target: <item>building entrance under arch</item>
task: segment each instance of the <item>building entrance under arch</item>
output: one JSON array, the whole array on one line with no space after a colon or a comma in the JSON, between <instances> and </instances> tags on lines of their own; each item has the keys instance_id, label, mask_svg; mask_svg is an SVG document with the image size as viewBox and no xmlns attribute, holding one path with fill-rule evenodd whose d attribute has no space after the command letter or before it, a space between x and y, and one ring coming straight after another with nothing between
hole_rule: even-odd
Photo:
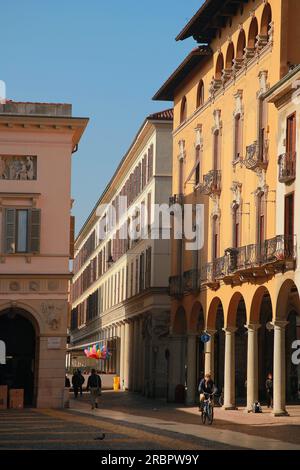
<instances>
[{"instance_id":1,"label":"building entrance under arch","mask_svg":"<svg viewBox=\"0 0 300 470\"><path fill-rule=\"evenodd\" d=\"M220 304L217 311L216 320L215 326L216 330L214 341L214 379L217 389L221 392L224 387L224 378L225 356L225 343L224 322L224 317L223 308L221 304Z\"/></svg>"},{"instance_id":2,"label":"building entrance under arch","mask_svg":"<svg viewBox=\"0 0 300 470\"><path fill-rule=\"evenodd\" d=\"M262 300L260 311L260 327L258 331L258 352L259 372L258 376L259 390L259 400L264 403L266 402L266 381L268 374L273 374L274 333L274 330L272 326L272 309L271 300L269 294L265 294Z\"/></svg>"},{"instance_id":3,"label":"building entrance under arch","mask_svg":"<svg viewBox=\"0 0 300 470\"><path fill-rule=\"evenodd\" d=\"M34 385L35 381L36 361L36 333L33 324L24 316L20 310L16 309L11 309L0 314L0 340L4 341L6 348L6 365L0 365L0 385L8 385L9 390L10 388L24 389L24 406L35 406L35 389Z\"/></svg>"}]
</instances>

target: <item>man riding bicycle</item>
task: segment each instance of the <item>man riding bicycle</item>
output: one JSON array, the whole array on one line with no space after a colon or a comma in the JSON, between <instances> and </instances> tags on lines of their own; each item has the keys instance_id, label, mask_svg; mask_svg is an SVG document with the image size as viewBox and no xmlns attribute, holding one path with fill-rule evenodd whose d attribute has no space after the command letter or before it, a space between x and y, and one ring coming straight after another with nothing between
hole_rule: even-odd
<instances>
[{"instance_id":1,"label":"man riding bicycle","mask_svg":"<svg viewBox=\"0 0 300 470\"><path fill-rule=\"evenodd\" d=\"M200 401L199 410L202 410L203 408L204 401L210 399L208 398L212 398L215 393L216 393L217 389L212 379L211 374L207 373L204 378L200 381L198 389L200 396Z\"/></svg>"}]
</instances>

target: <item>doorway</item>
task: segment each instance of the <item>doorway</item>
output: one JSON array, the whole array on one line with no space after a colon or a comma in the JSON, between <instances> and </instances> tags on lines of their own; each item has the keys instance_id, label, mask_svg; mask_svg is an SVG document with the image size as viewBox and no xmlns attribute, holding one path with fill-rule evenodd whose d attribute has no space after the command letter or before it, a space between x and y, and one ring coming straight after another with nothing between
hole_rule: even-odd
<instances>
[{"instance_id":1,"label":"doorway","mask_svg":"<svg viewBox=\"0 0 300 470\"><path fill-rule=\"evenodd\" d=\"M9 390L10 388L24 389L24 406L35 406L35 388L34 388L36 368L36 333L33 324L24 316L22 311L17 309L9 309L0 316L0 340L4 341L6 348L6 365L0 365L0 385L8 385Z\"/></svg>"}]
</instances>

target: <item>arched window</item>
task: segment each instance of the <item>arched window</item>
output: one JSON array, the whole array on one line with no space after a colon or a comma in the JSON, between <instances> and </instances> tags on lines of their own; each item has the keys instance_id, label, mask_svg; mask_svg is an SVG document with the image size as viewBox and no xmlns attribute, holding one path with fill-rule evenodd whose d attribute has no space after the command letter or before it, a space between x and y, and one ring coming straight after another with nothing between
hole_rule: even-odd
<instances>
[{"instance_id":1,"label":"arched window","mask_svg":"<svg viewBox=\"0 0 300 470\"><path fill-rule=\"evenodd\" d=\"M230 42L227 49L226 58L225 69L227 70L231 70L233 65L234 55L234 46L233 42Z\"/></svg>"},{"instance_id":2,"label":"arched window","mask_svg":"<svg viewBox=\"0 0 300 470\"><path fill-rule=\"evenodd\" d=\"M187 118L187 101L185 95L182 99L181 104L180 119L180 123L183 123Z\"/></svg>"},{"instance_id":3,"label":"arched window","mask_svg":"<svg viewBox=\"0 0 300 470\"><path fill-rule=\"evenodd\" d=\"M196 104L197 108L201 107L204 103L204 85L203 80L201 80L198 85L197 94L197 102Z\"/></svg>"},{"instance_id":4,"label":"arched window","mask_svg":"<svg viewBox=\"0 0 300 470\"><path fill-rule=\"evenodd\" d=\"M237 51L236 55L237 59L243 59L245 47L246 47L246 38L245 31L242 29L240 32L238 39L237 46Z\"/></svg>"},{"instance_id":5,"label":"arched window","mask_svg":"<svg viewBox=\"0 0 300 470\"><path fill-rule=\"evenodd\" d=\"M265 6L262 16L261 22L261 26L260 35L264 37L268 37L270 24L272 20L272 12L271 7L269 3L268 2Z\"/></svg>"},{"instance_id":6,"label":"arched window","mask_svg":"<svg viewBox=\"0 0 300 470\"><path fill-rule=\"evenodd\" d=\"M256 40L258 33L258 22L256 17L253 17L253 18L250 25L248 37L248 46L247 44L248 49L253 49L255 48Z\"/></svg>"},{"instance_id":7,"label":"arched window","mask_svg":"<svg viewBox=\"0 0 300 470\"><path fill-rule=\"evenodd\" d=\"M221 80L222 78L222 72L224 68L224 58L222 53L220 53L217 60L215 74L215 79L217 80Z\"/></svg>"}]
</instances>

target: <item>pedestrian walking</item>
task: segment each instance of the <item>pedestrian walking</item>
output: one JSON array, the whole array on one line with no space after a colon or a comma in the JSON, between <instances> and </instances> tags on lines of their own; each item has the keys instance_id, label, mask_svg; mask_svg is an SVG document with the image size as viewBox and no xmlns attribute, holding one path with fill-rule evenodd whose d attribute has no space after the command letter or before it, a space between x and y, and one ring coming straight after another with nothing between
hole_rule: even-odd
<instances>
[{"instance_id":1,"label":"pedestrian walking","mask_svg":"<svg viewBox=\"0 0 300 470\"><path fill-rule=\"evenodd\" d=\"M66 388L70 388L71 386L70 380L68 376L66 374L65 379L65 386Z\"/></svg>"},{"instance_id":2,"label":"pedestrian walking","mask_svg":"<svg viewBox=\"0 0 300 470\"><path fill-rule=\"evenodd\" d=\"M73 385L74 398L77 399L80 386L80 378L77 370L76 370L73 375L72 378L72 387Z\"/></svg>"},{"instance_id":3,"label":"pedestrian walking","mask_svg":"<svg viewBox=\"0 0 300 470\"><path fill-rule=\"evenodd\" d=\"M82 397L83 395L83 387L85 380L84 376L82 374L80 369L78 369L79 381L80 384L79 387L80 396Z\"/></svg>"},{"instance_id":4,"label":"pedestrian walking","mask_svg":"<svg viewBox=\"0 0 300 470\"><path fill-rule=\"evenodd\" d=\"M91 405L92 409L98 408L98 398L101 394L101 392L102 382L100 376L97 374L95 369L92 369L91 374L88 379L87 387L87 391L91 390L90 391Z\"/></svg>"},{"instance_id":5,"label":"pedestrian walking","mask_svg":"<svg viewBox=\"0 0 300 470\"><path fill-rule=\"evenodd\" d=\"M273 377L271 373L269 373L266 380L266 388L267 402L267 406L268 408L273 407Z\"/></svg>"}]
</instances>

